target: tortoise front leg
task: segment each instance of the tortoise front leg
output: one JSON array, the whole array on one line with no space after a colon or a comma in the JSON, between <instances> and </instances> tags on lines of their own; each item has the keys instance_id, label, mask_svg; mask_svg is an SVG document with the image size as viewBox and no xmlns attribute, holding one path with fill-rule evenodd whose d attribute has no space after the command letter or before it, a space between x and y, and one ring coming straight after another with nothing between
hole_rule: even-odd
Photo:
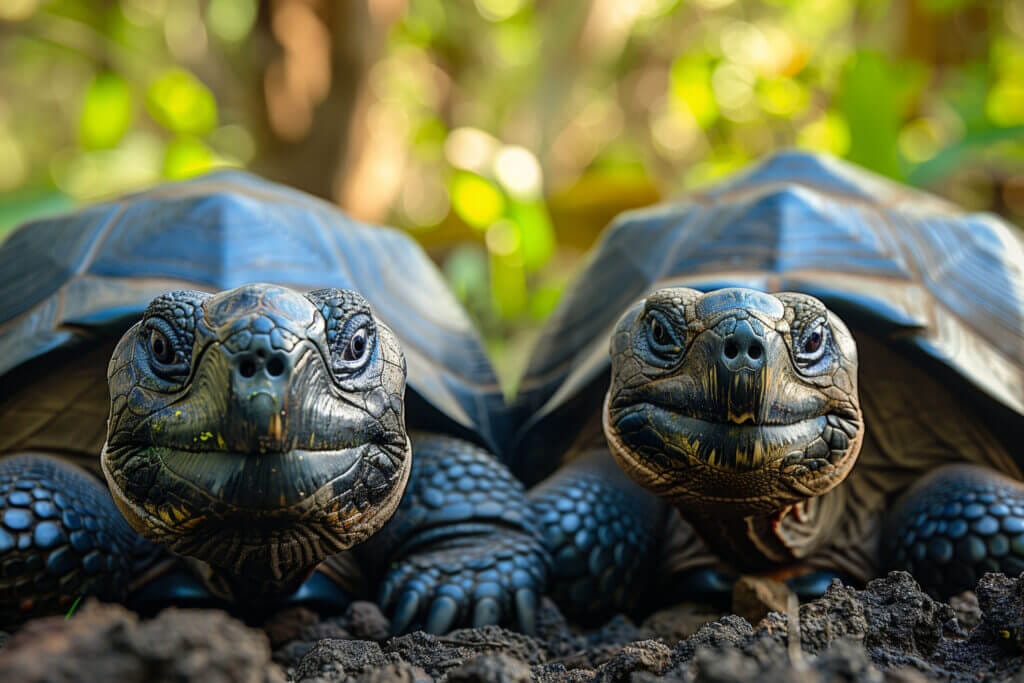
<instances>
[{"instance_id":1,"label":"tortoise front leg","mask_svg":"<svg viewBox=\"0 0 1024 683\"><path fill-rule=\"evenodd\" d=\"M151 554L152 546L132 530L115 506L109 493L99 481L82 469L52 456L36 453L5 456L0 461L0 626L9 627L31 617L65 613L83 596L96 596L105 600L121 601L126 598L132 580L137 574L141 562Z\"/></svg>"},{"instance_id":2,"label":"tortoise front leg","mask_svg":"<svg viewBox=\"0 0 1024 683\"><path fill-rule=\"evenodd\" d=\"M974 465L948 465L940 468L926 476L903 495L887 516L881 543L882 563L892 569L905 569L913 574L924 590L942 599L973 587L985 572L1002 572L1013 577L1024 571L1024 484L988 468Z\"/></svg>"},{"instance_id":3,"label":"tortoise front leg","mask_svg":"<svg viewBox=\"0 0 1024 683\"><path fill-rule=\"evenodd\" d=\"M656 598L661 605L682 600L728 603L736 576L725 570L693 528L665 502L629 478L615 462L607 449L597 448L576 458L528 493L552 562L550 593L565 611L577 619L592 620L649 605Z\"/></svg>"},{"instance_id":4,"label":"tortoise front leg","mask_svg":"<svg viewBox=\"0 0 1024 683\"><path fill-rule=\"evenodd\" d=\"M377 535L355 549L373 576L384 575L378 598L396 633L419 628L440 634L461 625L510 624L528 632L533 631L538 600L546 585L549 560L539 540L522 485L490 453L463 440L435 434L411 433L413 461L408 487L396 513Z\"/></svg>"},{"instance_id":5,"label":"tortoise front leg","mask_svg":"<svg viewBox=\"0 0 1024 683\"><path fill-rule=\"evenodd\" d=\"M658 545L669 510L666 504L627 477L605 449L595 449L573 460L529 492L530 504L539 523L544 544L552 557L551 594L563 609L577 618L595 618L636 607L644 597L658 563Z\"/></svg>"}]
</instances>

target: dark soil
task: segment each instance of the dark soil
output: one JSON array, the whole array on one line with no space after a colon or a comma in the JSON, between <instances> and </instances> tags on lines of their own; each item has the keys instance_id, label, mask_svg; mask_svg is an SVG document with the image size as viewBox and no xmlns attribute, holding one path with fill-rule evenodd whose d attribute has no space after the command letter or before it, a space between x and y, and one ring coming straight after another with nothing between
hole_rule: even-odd
<instances>
[{"instance_id":1,"label":"dark soil","mask_svg":"<svg viewBox=\"0 0 1024 683\"><path fill-rule=\"evenodd\" d=\"M305 609L290 609L275 616L260 629L248 627L220 611L168 609L148 621L119 606L91 602L71 618L40 619L26 625L8 639L0 652L0 681L76 681L258 683L296 681L324 683L446 680L450 682L603 681L781 682L786 681L1024 681L1024 579L987 574L973 592L957 596L948 604L933 601L907 573L895 572L858 591L835 582L823 598L800 606L780 607L787 597L771 585L748 584L737 597L737 610L755 618L767 613L756 625L736 614L722 615L687 603L652 615L639 625L620 615L594 631L573 630L551 602L544 603L536 638L495 627L459 630L440 638L420 632L388 638L388 622L373 604L354 603L345 615L323 620Z\"/></svg>"}]
</instances>

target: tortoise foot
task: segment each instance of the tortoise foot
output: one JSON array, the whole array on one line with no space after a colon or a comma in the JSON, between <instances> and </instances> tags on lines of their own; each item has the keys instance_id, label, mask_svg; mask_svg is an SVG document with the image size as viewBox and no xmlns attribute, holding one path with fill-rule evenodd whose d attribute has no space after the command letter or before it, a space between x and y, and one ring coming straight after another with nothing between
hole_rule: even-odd
<instances>
[{"instance_id":1,"label":"tortoise foot","mask_svg":"<svg viewBox=\"0 0 1024 683\"><path fill-rule=\"evenodd\" d=\"M833 580L838 579L848 585L859 585L857 581L851 575L838 571L826 569L819 569L786 579L785 583L796 595L802 601L808 601L822 597Z\"/></svg>"},{"instance_id":2,"label":"tortoise foot","mask_svg":"<svg viewBox=\"0 0 1024 683\"><path fill-rule=\"evenodd\" d=\"M377 601L391 620L394 633L420 629L439 634L458 627L503 624L533 632L539 599L546 587L549 559L539 540L522 484L486 450L454 438L428 434L413 434L413 464L408 488L397 512L384 529L360 548L360 555L383 567L370 575L385 574Z\"/></svg>"},{"instance_id":3,"label":"tortoise foot","mask_svg":"<svg viewBox=\"0 0 1024 683\"><path fill-rule=\"evenodd\" d=\"M231 601L217 595L192 571L178 562L176 565L147 579L139 589L131 593L126 602L130 608L143 614L152 615L167 607L212 608L222 609L244 617L262 617L288 607L301 606L326 614L342 613L354 599L352 594L339 585L332 574L318 569L291 594L257 600L241 601Z\"/></svg>"},{"instance_id":4,"label":"tortoise foot","mask_svg":"<svg viewBox=\"0 0 1024 683\"><path fill-rule=\"evenodd\" d=\"M700 567L675 574L672 580L672 589L669 600L664 602L695 602L723 608L731 607L734 587L739 576L731 572L713 567Z\"/></svg>"},{"instance_id":5,"label":"tortoise foot","mask_svg":"<svg viewBox=\"0 0 1024 683\"><path fill-rule=\"evenodd\" d=\"M395 563L385 579L379 597L381 608L391 617L393 633L400 633L421 629L431 633L440 634L463 625L477 627L492 624L507 624L527 633L534 633L539 598L543 591L547 568L547 559L533 536L495 527L491 532L456 538L410 555Z\"/></svg>"},{"instance_id":6,"label":"tortoise foot","mask_svg":"<svg viewBox=\"0 0 1024 683\"><path fill-rule=\"evenodd\" d=\"M890 569L904 569L913 574L924 590L941 599L973 587L985 572L1001 572L1014 577L1024 570L1024 484L983 467L967 465L945 466L925 478L904 495L890 514L883 534L882 559L888 561Z\"/></svg>"},{"instance_id":7,"label":"tortoise foot","mask_svg":"<svg viewBox=\"0 0 1024 683\"><path fill-rule=\"evenodd\" d=\"M656 547L665 509L653 495L625 478L607 452L595 452L576 460L530 491L531 507L541 527L541 537L553 560L549 592L565 613L576 619L585 621L603 618L615 612L633 610L646 596L644 577L651 576L658 557Z\"/></svg>"},{"instance_id":8,"label":"tortoise foot","mask_svg":"<svg viewBox=\"0 0 1024 683\"><path fill-rule=\"evenodd\" d=\"M90 596L119 601L126 597L131 580L154 551L152 546L132 530L116 508L106 488L96 479L82 469L53 457L39 454L23 454L0 459L0 626L9 626L34 617L68 612L81 597Z\"/></svg>"}]
</instances>

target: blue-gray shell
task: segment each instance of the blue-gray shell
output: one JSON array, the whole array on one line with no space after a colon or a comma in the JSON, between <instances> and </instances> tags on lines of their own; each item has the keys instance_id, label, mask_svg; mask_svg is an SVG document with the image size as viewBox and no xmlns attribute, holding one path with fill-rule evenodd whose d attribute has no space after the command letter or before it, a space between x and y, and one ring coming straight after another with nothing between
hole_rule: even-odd
<instances>
[{"instance_id":1,"label":"blue-gray shell","mask_svg":"<svg viewBox=\"0 0 1024 683\"><path fill-rule=\"evenodd\" d=\"M326 287L350 288L360 291L400 339L409 369L408 388L459 427L493 448L504 441L504 399L497 380L469 318L447 288L435 265L412 239L397 230L361 224L321 200L243 172L229 171L162 187L19 227L0 248L0 375L33 358L99 334L118 335L141 314L150 300L164 291L185 288L217 292L251 282L271 282L302 290Z\"/></svg>"},{"instance_id":2,"label":"blue-gray shell","mask_svg":"<svg viewBox=\"0 0 1024 683\"><path fill-rule=\"evenodd\" d=\"M841 314L897 340L914 354L967 381L968 390L991 398L1017 420L1024 414L1024 244L1018 230L992 214L967 213L931 195L896 184L843 161L801 152L786 152L775 155L734 178L679 202L623 214L608 230L543 331L520 384L516 410L526 422L514 452L529 456L531 443L550 442L552 434L566 431L566 421L593 419L608 382L608 338L619 316L634 302L661 286L684 286L707 290L732 285L771 291L798 291L817 296ZM520 462L515 470L543 470L545 466Z\"/></svg>"}]
</instances>

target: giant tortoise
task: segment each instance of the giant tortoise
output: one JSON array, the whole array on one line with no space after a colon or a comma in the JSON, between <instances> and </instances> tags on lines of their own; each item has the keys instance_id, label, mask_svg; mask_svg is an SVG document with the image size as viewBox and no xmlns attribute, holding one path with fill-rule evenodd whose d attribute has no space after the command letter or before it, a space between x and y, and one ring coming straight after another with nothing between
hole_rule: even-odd
<instances>
[{"instance_id":1,"label":"giant tortoise","mask_svg":"<svg viewBox=\"0 0 1024 683\"><path fill-rule=\"evenodd\" d=\"M147 608L167 603L226 604L247 612L295 602L334 608L375 587L399 630L419 625L439 632L456 624L507 621L529 628L547 568L519 483L488 453L508 442L504 398L476 333L422 249L399 231L359 224L319 200L243 173L222 172L24 225L0 246L0 574L0 623L66 610L83 594L128 601Z\"/></svg>"},{"instance_id":2,"label":"giant tortoise","mask_svg":"<svg viewBox=\"0 0 1024 683\"><path fill-rule=\"evenodd\" d=\"M610 227L545 328L519 386L518 409L523 418L508 464L528 484L548 477L534 492L559 504L538 516L554 559L551 581L556 590L620 606L664 576L659 600L675 592L723 597L737 573L767 573L786 580L801 595L819 594L833 577L861 582L888 568L908 568L928 591L944 596L972 586L985 570L1024 571L1024 279L1024 246L1017 230L993 215L965 213L938 198L906 188L835 159L798 152L776 154L735 178L676 203L626 214ZM642 533L625 545L593 518L614 503L613 519ZM587 561L615 550L613 563L594 563L618 578L603 589Z\"/></svg>"}]
</instances>

